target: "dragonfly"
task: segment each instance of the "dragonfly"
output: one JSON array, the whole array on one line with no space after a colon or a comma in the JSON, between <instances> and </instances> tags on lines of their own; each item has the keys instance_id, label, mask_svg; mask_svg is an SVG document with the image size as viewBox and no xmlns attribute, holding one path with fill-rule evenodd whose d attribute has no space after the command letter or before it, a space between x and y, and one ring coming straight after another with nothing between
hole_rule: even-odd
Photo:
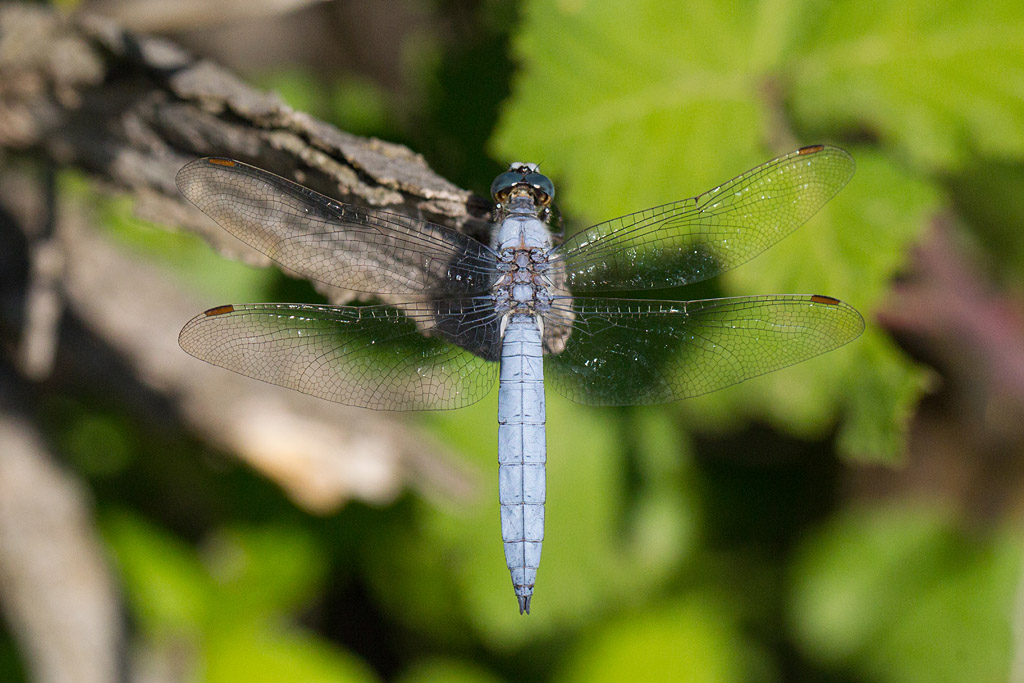
<instances>
[{"instance_id":1,"label":"dragonfly","mask_svg":"<svg viewBox=\"0 0 1024 683\"><path fill-rule=\"evenodd\" d=\"M685 301L618 298L608 294L673 287L703 281L742 264L784 238L811 217L849 181L855 169L851 155L835 146L813 145L782 155L699 195L592 225L556 243L550 226L555 186L533 163L512 163L491 185L495 209L489 245L446 226L376 208L343 203L259 168L226 158L211 157L190 161L175 177L181 193L228 232L300 276L342 289L389 297L400 303L347 305L265 303L219 305L196 316L182 328L178 344L192 356L242 375L350 406L389 411L456 409L477 402L498 385L498 481L501 530L505 555L520 613L529 614L542 549L546 492L545 385L572 401L597 407L654 404L701 395L800 362L846 344L860 335L865 323L856 309L834 297L818 294L747 296Z\"/></svg>"}]
</instances>

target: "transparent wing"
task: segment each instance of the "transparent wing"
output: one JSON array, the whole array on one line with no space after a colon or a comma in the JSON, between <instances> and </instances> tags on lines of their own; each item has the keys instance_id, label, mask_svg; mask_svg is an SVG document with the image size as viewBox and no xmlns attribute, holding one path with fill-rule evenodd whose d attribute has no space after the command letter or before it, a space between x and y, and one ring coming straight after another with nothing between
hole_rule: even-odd
<instances>
[{"instance_id":1,"label":"transparent wing","mask_svg":"<svg viewBox=\"0 0 1024 683\"><path fill-rule=\"evenodd\" d=\"M175 179L182 194L230 233L299 275L330 285L358 291L385 294L424 294L436 297L468 295L487 291L495 278L495 255L487 246L452 229L416 219L371 208L343 204L276 175L231 159L205 158L190 162L179 171Z\"/></svg>"},{"instance_id":2,"label":"transparent wing","mask_svg":"<svg viewBox=\"0 0 1024 683\"><path fill-rule=\"evenodd\" d=\"M806 147L763 164L699 196L617 218L578 232L553 250L552 255L564 261L568 288L575 294L614 290L638 290L676 286L701 281L740 265L775 244L805 222L847 183L855 170L851 155L836 147L820 146Z\"/></svg>"},{"instance_id":3,"label":"transparent wing","mask_svg":"<svg viewBox=\"0 0 1024 683\"><path fill-rule=\"evenodd\" d=\"M595 298L565 299L556 304L544 319L576 318L563 351L545 357L545 380L569 400L592 405L632 405L657 403L701 395L805 360L846 344L861 334L865 323L856 310L835 298L817 295L778 295L678 302Z\"/></svg>"},{"instance_id":4,"label":"transparent wing","mask_svg":"<svg viewBox=\"0 0 1024 683\"><path fill-rule=\"evenodd\" d=\"M500 355L499 321L489 298L420 302L403 311L380 305L362 307L291 304L226 305L211 309L189 321L179 334L179 344L188 354L239 374L344 404L381 410L452 409L472 404L487 394L497 379L497 364L487 361Z\"/></svg>"}]
</instances>

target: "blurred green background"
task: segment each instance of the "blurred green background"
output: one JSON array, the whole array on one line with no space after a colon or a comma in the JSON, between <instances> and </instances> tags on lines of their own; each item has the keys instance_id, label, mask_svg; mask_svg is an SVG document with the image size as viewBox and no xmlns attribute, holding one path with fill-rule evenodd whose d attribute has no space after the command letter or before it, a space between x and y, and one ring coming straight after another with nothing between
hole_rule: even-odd
<instances>
[{"instance_id":1,"label":"blurred green background","mask_svg":"<svg viewBox=\"0 0 1024 683\"><path fill-rule=\"evenodd\" d=\"M537 160L555 183L567 230L699 193L779 153L818 142L850 150L859 165L853 181L809 224L756 260L708 285L658 293L664 298L795 292L835 295L859 308L869 325L859 340L824 357L698 399L642 409L588 409L548 392L549 475L546 539L531 616L519 616L502 555L496 497L496 393L469 409L410 417L452 448L488 485L475 498L446 505L408 492L388 507L353 503L322 517L301 510L274 484L187 434L138 421L100 388L47 397L41 414L70 470L87 482L132 624L133 649L188 650L196 663L190 680L225 681L732 681L1020 682L1021 576L1024 435L1018 418L1024 389L999 383L1010 372L987 361L1016 355L996 356L985 333L951 314L1002 302L1011 328L1024 313L1024 4L1017 0L987 2L771 0L437 2L325 3L267 20L169 34L198 53L211 55L299 108L356 134L405 143L447 178L482 195L509 159ZM196 239L139 224L123 204L101 203L106 226L134 248L208 291L209 304L314 296L272 270L255 271L216 257ZM21 657L10 634L0 633L0 680L26 680ZM274 34L292 20L314 34L301 46L277 45ZM981 295L950 280L950 268L969 274ZM375 30L362 32L338 17L372 20Z\"/></svg>"}]
</instances>

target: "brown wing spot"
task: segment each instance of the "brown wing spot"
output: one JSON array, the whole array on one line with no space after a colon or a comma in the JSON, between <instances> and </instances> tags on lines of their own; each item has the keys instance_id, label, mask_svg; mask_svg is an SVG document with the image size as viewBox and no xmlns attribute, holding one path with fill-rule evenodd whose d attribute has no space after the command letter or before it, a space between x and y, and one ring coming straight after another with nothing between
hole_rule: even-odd
<instances>
[{"instance_id":1,"label":"brown wing spot","mask_svg":"<svg viewBox=\"0 0 1024 683\"><path fill-rule=\"evenodd\" d=\"M803 147L797 150L797 155L807 155L817 153L825 149L823 145L812 145Z\"/></svg>"},{"instance_id":2,"label":"brown wing spot","mask_svg":"<svg viewBox=\"0 0 1024 683\"><path fill-rule=\"evenodd\" d=\"M831 297L823 295L812 295L810 298L811 302L820 304L831 305L837 305L841 303L838 299Z\"/></svg>"},{"instance_id":3,"label":"brown wing spot","mask_svg":"<svg viewBox=\"0 0 1024 683\"><path fill-rule=\"evenodd\" d=\"M211 164L227 167L232 167L236 165L236 161L226 158L212 157L207 160Z\"/></svg>"},{"instance_id":4,"label":"brown wing spot","mask_svg":"<svg viewBox=\"0 0 1024 683\"><path fill-rule=\"evenodd\" d=\"M233 312L234 310L234 306L229 304L227 305L223 305L212 308L205 311L203 315L210 316L215 316Z\"/></svg>"}]
</instances>

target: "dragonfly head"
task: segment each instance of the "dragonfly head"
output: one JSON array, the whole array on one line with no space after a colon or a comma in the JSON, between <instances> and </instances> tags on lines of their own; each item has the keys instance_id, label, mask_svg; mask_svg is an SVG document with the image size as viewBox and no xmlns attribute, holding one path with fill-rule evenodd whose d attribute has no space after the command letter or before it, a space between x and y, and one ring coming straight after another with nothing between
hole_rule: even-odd
<instances>
[{"instance_id":1,"label":"dragonfly head","mask_svg":"<svg viewBox=\"0 0 1024 683\"><path fill-rule=\"evenodd\" d=\"M492 196L499 205L506 205L511 198L518 196L530 196L539 207L547 207L551 202L554 196L554 186L550 179L538 171L538 165L531 163L515 162L510 165L509 170L499 175L492 184L491 189Z\"/></svg>"}]
</instances>

